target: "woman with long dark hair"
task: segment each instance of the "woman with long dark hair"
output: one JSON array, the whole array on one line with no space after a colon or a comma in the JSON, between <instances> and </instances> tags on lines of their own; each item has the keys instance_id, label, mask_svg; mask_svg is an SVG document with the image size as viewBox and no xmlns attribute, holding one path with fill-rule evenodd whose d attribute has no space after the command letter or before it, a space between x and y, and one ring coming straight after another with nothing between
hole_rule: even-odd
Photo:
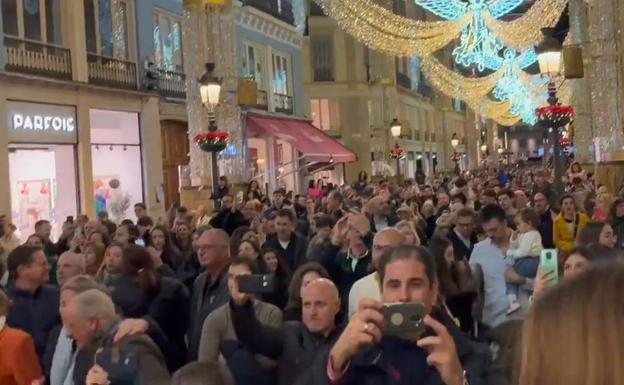
<instances>
[{"instance_id":1,"label":"woman with long dark hair","mask_svg":"<svg viewBox=\"0 0 624 385\"><path fill-rule=\"evenodd\" d=\"M188 290L178 280L161 276L154 265L154 260L146 248L132 244L122 249L121 261L106 261L109 268L109 274L104 283L109 288L114 303L120 309L122 317L129 318L143 318L148 317L156 322L168 338L166 346L160 346L171 370L177 369L185 363L186 355L186 346L184 336L188 326L190 310ZM110 247L122 247L114 242Z\"/></svg>"},{"instance_id":2,"label":"woman with long dark hair","mask_svg":"<svg viewBox=\"0 0 624 385\"><path fill-rule=\"evenodd\" d=\"M245 201L256 200L260 201L261 203L264 199L264 195L257 180L254 179L249 182L245 196Z\"/></svg>"},{"instance_id":3,"label":"woman with long dark hair","mask_svg":"<svg viewBox=\"0 0 624 385\"><path fill-rule=\"evenodd\" d=\"M286 306L288 301L288 287L291 277L291 272L286 263L283 259L281 251L271 248L264 248L261 252L261 257L259 260L259 264L261 271L265 274L273 274L275 278L275 288L274 292L267 295L263 295L263 300L274 305L283 310Z\"/></svg>"}]
</instances>

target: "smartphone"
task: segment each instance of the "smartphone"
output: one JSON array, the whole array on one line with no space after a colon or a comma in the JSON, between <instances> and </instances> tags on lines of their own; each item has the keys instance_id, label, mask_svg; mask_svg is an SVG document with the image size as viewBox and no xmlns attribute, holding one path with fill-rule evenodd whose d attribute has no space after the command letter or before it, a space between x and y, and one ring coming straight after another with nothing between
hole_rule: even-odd
<instances>
[{"instance_id":1,"label":"smartphone","mask_svg":"<svg viewBox=\"0 0 624 385\"><path fill-rule=\"evenodd\" d=\"M384 321L382 333L387 336L403 336L408 335L411 337L420 338L425 331L426 327L424 323L424 319L426 311L423 303L391 303L383 305L382 312L384 317Z\"/></svg>"},{"instance_id":2,"label":"smartphone","mask_svg":"<svg viewBox=\"0 0 624 385\"><path fill-rule=\"evenodd\" d=\"M558 282L559 275L558 268L558 255L556 249L543 249L541 253L540 260L540 270L542 274L544 274L552 271L551 275L554 283Z\"/></svg>"},{"instance_id":3,"label":"smartphone","mask_svg":"<svg viewBox=\"0 0 624 385\"><path fill-rule=\"evenodd\" d=\"M238 276L239 289L241 293L254 294L273 293L275 288L275 277L271 274L250 274L252 275Z\"/></svg>"},{"instance_id":4,"label":"smartphone","mask_svg":"<svg viewBox=\"0 0 624 385\"><path fill-rule=\"evenodd\" d=\"M66 223L71 223L72 225L74 221L74 217L70 215L71 216L67 216L66 221Z\"/></svg>"},{"instance_id":5,"label":"smartphone","mask_svg":"<svg viewBox=\"0 0 624 385\"><path fill-rule=\"evenodd\" d=\"M135 245L136 245L140 246L145 247L145 241L141 238L139 238L134 241Z\"/></svg>"}]
</instances>

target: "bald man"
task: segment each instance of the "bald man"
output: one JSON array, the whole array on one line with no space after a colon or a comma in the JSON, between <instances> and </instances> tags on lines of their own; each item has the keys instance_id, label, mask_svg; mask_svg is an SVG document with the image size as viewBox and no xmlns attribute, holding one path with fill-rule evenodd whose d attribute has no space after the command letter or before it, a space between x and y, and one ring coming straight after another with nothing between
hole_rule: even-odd
<instances>
[{"instance_id":1,"label":"bald man","mask_svg":"<svg viewBox=\"0 0 624 385\"><path fill-rule=\"evenodd\" d=\"M76 253L69 251L67 251L62 254L58 260L56 273L57 275L57 281L60 288L70 279L79 275L84 274L86 269L84 256L82 254Z\"/></svg>"},{"instance_id":2,"label":"bald man","mask_svg":"<svg viewBox=\"0 0 624 385\"><path fill-rule=\"evenodd\" d=\"M207 316L221 306L227 303L230 297L227 282L227 269L230 259L230 247L229 236L225 231L218 229L210 229L202 233L195 243L197 249L199 263L203 271L196 279L194 283L191 298L191 311L189 329L189 339L188 360L193 362L197 360L202 327Z\"/></svg>"},{"instance_id":3,"label":"bald man","mask_svg":"<svg viewBox=\"0 0 624 385\"><path fill-rule=\"evenodd\" d=\"M356 313L361 299L366 298L380 300L381 296L377 271L379 259L388 250L394 247L400 246L406 242L405 236L398 230L394 228L387 228L377 233L373 239L372 254L372 264L375 270L370 274L356 281L351 288L348 299L348 311L349 317Z\"/></svg>"},{"instance_id":4,"label":"bald man","mask_svg":"<svg viewBox=\"0 0 624 385\"><path fill-rule=\"evenodd\" d=\"M254 352L274 359L278 364L278 385L290 385L296 383L299 379L308 378L314 361L317 356L332 346L342 331L342 327L336 325L336 317L340 310L340 301L338 291L333 282L327 279L321 278L309 283L302 291L302 322L296 321L285 323L282 328L275 328L261 324L255 317L252 303L249 296L239 291L237 282L232 288L232 299L230 303L233 323L238 339Z\"/></svg>"}]
</instances>

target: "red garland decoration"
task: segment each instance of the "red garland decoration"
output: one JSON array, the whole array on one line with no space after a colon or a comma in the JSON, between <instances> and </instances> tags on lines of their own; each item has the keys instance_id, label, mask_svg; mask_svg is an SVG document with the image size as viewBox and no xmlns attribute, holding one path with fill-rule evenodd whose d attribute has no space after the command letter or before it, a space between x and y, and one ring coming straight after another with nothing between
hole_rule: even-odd
<instances>
[{"instance_id":1,"label":"red garland decoration","mask_svg":"<svg viewBox=\"0 0 624 385\"><path fill-rule=\"evenodd\" d=\"M450 154L450 160L455 161L459 161L461 157L461 154L457 152L454 152Z\"/></svg>"},{"instance_id":2,"label":"red garland decoration","mask_svg":"<svg viewBox=\"0 0 624 385\"><path fill-rule=\"evenodd\" d=\"M393 159L401 158L405 157L406 152L405 151L403 148L399 147L392 147L390 150L390 157Z\"/></svg>"},{"instance_id":3,"label":"red garland decoration","mask_svg":"<svg viewBox=\"0 0 624 385\"><path fill-rule=\"evenodd\" d=\"M229 137L229 133L222 131L205 131L197 134L194 138L195 143L200 146L205 144L209 144L218 145L227 144Z\"/></svg>"},{"instance_id":4,"label":"red garland decoration","mask_svg":"<svg viewBox=\"0 0 624 385\"><path fill-rule=\"evenodd\" d=\"M571 106L563 105L552 105L550 106L541 107L536 109L536 114L539 121L546 124L550 127L559 127L564 126L573 120L573 117L575 113L575 108Z\"/></svg>"}]
</instances>

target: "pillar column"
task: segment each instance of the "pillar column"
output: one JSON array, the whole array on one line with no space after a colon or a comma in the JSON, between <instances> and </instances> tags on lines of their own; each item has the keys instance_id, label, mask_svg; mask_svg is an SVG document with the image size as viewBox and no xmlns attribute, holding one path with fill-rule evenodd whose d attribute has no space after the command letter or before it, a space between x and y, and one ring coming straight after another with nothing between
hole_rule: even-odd
<instances>
[{"instance_id":1,"label":"pillar column","mask_svg":"<svg viewBox=\"0 0 624 385\"><path fill-rule=\"evenodd\" d=\"M165 201L158 201L157 192L158 187L163 184L162 145L161 136L152 134L153 128L160 126L159 109L159 97L150 97L143 105L140 115L142 144L141 148L143 163L143 177L144 195L145 203L152 218L165 218Z\"/></svg>"},{"instance_id":2,"label":"pillar column","mask_svg":"<svg viewBox=\"0 0 624 385\"><path fill-rule=\"evenodd\" d=\"M0 202L0 214L9 215L11 214L11 188L9 168L8 132L7 131L8 127L3 126L0 130L0 180L4 181L4 183L0 183ZM7 117L6 104L6 99L4 96L0 96L0 117Z\"/></svg>"},{"instance_id":3,"label":"pillar column","mask_svg":"<svg viewBox=\"0 0 624 385\"><path fill-rule=\"evenodd\" d=\"M70 50L71 63L72 69L72 80L82 82L88 82L88 73L86 43L86 34L84 14L84 2L73 0L61 0L61 19L62 25L63 45Z\"/></svg>"},{"instance_id":4,"label":"pillar column","mask_svg":"<svg viewBox=\"0 0 624 385\"><path fill-rule=\"evenodd\" d=\"M85 101L88 98L78 98L79 102L76 108L76 112L78 125L78 135L79 141L77 146L78 160L78 179L80 195L80 208L81 213L86 214L90 217L94 217L97 213L95 211L95 204L93 182L93 173L91 147L91 133L89 108L89 104Z\"/></svg>"}]
</instances>

